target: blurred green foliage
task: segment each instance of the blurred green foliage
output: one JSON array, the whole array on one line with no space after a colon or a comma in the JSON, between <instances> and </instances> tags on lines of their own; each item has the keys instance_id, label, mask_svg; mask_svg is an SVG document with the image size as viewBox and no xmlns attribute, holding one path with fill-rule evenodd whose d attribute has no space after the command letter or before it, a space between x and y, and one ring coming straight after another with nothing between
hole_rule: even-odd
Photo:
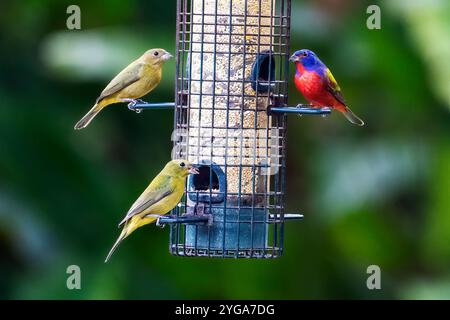
<instances>
[{"instance_id":1,"label":"blurred green foliage","mask_svg":"<svg viewBox=\"0 0 450 320\"><path fill-rule=\"evenodd\" d=\"M450 12L447 1L398 1L396 5L380 2L382 13L382 30L366 29L366 8L373 1L293 1L292 48L309 48L317 52L333 71L352 107L368 124L363 128L352 127L340 115L334 114L326 119L302 117L289 119L288 182L288 211L305 213L304 222L286 224L285 256L277 260L233 260L177 258L168 254L168 229L142 228L126 241L108 265L102 261L118 233L116 225L130 205L170 156L173 113L165 111L146 112L137 116L120 105L107 110L86 131L74 132L73 125L88 109L111 76L149 47L163 47L173 53L175 45L175 1L128 0L78 1L82 14L82 31L69 31L65 29L67 1L3 1L0 9L0 184L0 299L110 299L219 298L234 299L359 298L450 298L450 143L448 39ZM146 100L173 101L174 61L165 70L163 84ZM380 265L382 272L382 291L369 291L366 287L366 267L372 264ZM80 265L82 272L82 290L67 291L65 269L72 264ZM291 104L303 101L293 87L290 97Z\"/></svg>"}]
</instances>

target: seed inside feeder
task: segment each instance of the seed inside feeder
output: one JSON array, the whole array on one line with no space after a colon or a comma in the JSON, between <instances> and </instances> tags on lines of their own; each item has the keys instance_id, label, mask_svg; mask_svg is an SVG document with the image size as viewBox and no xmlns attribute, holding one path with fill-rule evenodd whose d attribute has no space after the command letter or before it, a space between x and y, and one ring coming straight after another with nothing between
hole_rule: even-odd
<instances>
[{"instance_id":1,"label":"seed inside feeder","mask_svg":"<svg viewBox=\"0 0 450 320\"><path fill-rule=\"evenodd\" d=\"M259 167L271 152L267 137L270 133L271 118L266 114L270 99L267 94L258 94L253 90L251 82L252 64L260 52L271 51L271 36L274 32L270 15L275 6L275 0L193 0L192 25L192 49L190 61L190 98L188 139L190 147L187 158L194 163L200 163L203 159L207 159L219 165L226 174L228 192L248 196L255 192L264 192L270 179L255 172L254 167ZM214 142L208 146L202 145L203 139L211 141L211 136L215 137ZM231 10L233 16L229 16Z\"/></svg>"}]
</instances>

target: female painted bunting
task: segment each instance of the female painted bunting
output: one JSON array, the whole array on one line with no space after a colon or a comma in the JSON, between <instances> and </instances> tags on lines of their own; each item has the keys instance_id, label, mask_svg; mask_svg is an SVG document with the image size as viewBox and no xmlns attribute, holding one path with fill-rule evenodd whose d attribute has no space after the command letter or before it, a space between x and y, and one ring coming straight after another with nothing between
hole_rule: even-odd
<instances>
[{"instance_id":1,"label":"female painted bunting","mask_svg":"<svg viewBox=\"0 0 450 320\"><path fill-rule=\"evenodd\" d=\"M141 57L134 61L124 69L110 82L97 99L95 104L92 108L74 127L77 130L85 128L100 111L105 107L111 104L122 102L136 102L137 99L142 97L150 92L160 83L162 76L162 67L165 62L173 56L163 49L152 49L145 52Z\"/></svg>"},{"instance_id":2,"label":"female painted bunting","mask_svg":"<svg viewBox=\"0 0 450 320\"><path fill-rule=\"evenodd\" d=\"M161 172L157 175L146 189L130 208L124 219L120 222L119 227L123 225L123 230L107 256L105 262L109 260L112 254L121 242L139 227L156 221L159 215L164 215L174 208L179 202L184 194L185 178L190 174L199 174L198 170L191 164L187 161L182 159L169 161Z\"/></svg>"},{"instance_id":3,"label":"female painted bunting","mask_svg":"<svg viewBox=\"0 0 450 320\"><path fill-rule=\"evenodd\" d=\"M331 72L323 62L317 57L315 53L307 49L303 49L295 52L289 60L294 62L296 67L295 82L296 87L311 104L315 107L330 107L343 113L346 118L352 123L361 126L365 123L349 109L344 99L339 86Z\"/></svg>"}]
</instances>

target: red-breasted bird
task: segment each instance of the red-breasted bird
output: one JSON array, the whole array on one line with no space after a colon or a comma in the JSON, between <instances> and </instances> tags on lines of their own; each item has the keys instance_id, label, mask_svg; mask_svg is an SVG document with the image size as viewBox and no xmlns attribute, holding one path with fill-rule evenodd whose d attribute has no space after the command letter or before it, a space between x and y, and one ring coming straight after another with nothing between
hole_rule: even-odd
<instances>
[{"instance_id":1,"label":"red-breasted bird","mask_svg":"<svg viewBox=\"0 0 450 320\"><path fill-rule=\"evenodd\" d=\"M343 113L346 118L352 123L360 126L364 126L364 121L354 114L347 105L344 99L339 86L331 72L323 62L319 59L315 53L307 49L303 49L295 52L289 60L294 62L296 67L295 82L296 87L311 104L314 107L329 107L337 110Z\"/></svg>"}]
</instances>

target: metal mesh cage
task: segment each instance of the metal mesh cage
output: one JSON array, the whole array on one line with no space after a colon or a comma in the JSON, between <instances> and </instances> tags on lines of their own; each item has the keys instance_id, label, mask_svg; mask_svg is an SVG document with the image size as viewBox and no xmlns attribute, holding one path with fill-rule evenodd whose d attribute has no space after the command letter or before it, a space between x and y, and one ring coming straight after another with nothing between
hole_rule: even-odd
<instances>
[{"instance_id":1,"label":"metal mesh cage","mask_svg":"<svg viewBox=\"0 0 450 320\"><path fill-rule=\"evenodd\" d=\"M171 254L186 256L273 258L282 255L283 239L285 180L286 114L270 113L271 106L287 106L290 29L290 0L177 0L177 53L175 122L173 158L185 158L199 167L200 174L189 177L186 188L186 196L173 213L179 217L205 217L202 223L171 224L170 247Z\"/></svg>"}]
</instances>

